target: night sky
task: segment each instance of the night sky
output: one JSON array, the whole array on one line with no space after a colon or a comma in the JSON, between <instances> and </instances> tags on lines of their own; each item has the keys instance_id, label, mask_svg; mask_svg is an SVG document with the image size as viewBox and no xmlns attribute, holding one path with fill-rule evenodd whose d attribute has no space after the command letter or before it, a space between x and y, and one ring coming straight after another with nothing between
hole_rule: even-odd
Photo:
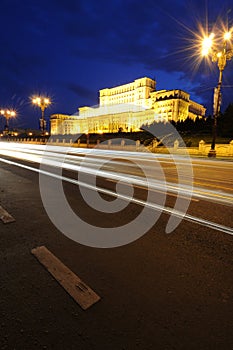
<instances>
[{"instance_id":1,"label":"night sky","mask_svg":"<svg viewBox=\"0 0 233 350\"><path fill-rule=\"evenodd\" d=\"M193 1L185 0L147 0L141 1L117 0L1 0L0 9L1 22L0 87L0 107L8 107L17 109L17 119L11 122L11 126L21 128L39 128L40 109L31 105L30 96L37 94L44 94L50 96L53 102L52 106L46 110L46 117L54 113L74 114L79 106L92 106L98 104L98 90L104 88L123 84L145 76L155 78L157 82L157 89L183 89L191 94L191 98L205 105L208 109L208 113L212 113L212 95L218 79L218 71L216 63L212 63L208 66L207 62L198 60L200 46L195 35L200 33L200 28L222 27L221 20L233 27L233 16L232 1L200 0ZM224 71L223 88L223 111L233 99L233 65L231 60ZM0 119L0 129L3 124L3 118Z\"/></svg>"}]
</instances>

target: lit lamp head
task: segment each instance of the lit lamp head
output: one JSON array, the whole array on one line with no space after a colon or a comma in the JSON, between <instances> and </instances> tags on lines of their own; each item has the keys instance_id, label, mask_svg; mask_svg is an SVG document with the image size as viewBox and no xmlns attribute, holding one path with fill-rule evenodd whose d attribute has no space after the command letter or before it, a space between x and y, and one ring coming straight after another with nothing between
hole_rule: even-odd
<instances>
[{"instance_id":1,"label":"lit lamp head","mask_svg":"<svg viewBox=\"0 0 233 350\"><path fill-rule=\"evenodd\" d=\"M226 41L231 39L231 31L227 32L224 34L224 40Z\"/></svg>"},{"instance_id":2,"label":"lit lamp head","mask_svg":"<svg viewBox=\"0 0 233 350\"><path fill-rule=\"evenodd\" d=\"M16 112L14 111L8 111L9 116L11 117L15 117L16 116Z\"/></svg>"},{"instance_id":3,"label":"lit lamp head","mask_svg":"<svg viewBox=\"0 0 233 350\"><path fill-rule=\"evenodd\" d=\"M207 56L211 50L213 45L214 32L213 34L212 32L209 36L205 36L203 39L202 44L202 54L203 56Z\"/></svg>"},{"instance_id":4,"label":"lit lamp head","mask_svg":"<svg viewBox=\"0 0 233 350\"><path fill-rule=\"evenodd\" d=\"M40 96L32 98L32 103L40 107L43 106L47 107L50 103L51 105L51 102L49 98L45 97L38 97Z\"/></svg>"},{"instance_id":5,"label":"lit lamp head","mask_svg":"<svg viewBox=\"0 0 233 350\"><path fill-rule=\"evenodd\" d=\"M32 103L36 105L40 106L41 102L41 98L40 97L36 97L32 99Z\"/></svg>"},{"instance_id":6,"label":"lit lamp head","mask_svg":"<svg viewBox=\"0 0 233 350\"><path fill-rule=\"evenodd\" d=\"M16 112L12 110L3 110L3 108L0 112L2 116L3 115L7 118L12 118L16 116Z\"/></svg>"},{"instance_id":7,"label":"lit lamp head","mask_svg":"<svg viewBox=\"0 0 233 350\"><path fill-rule=\"evenodd\" d=\"M48 105L51 103L49 98L44 98L44 102L47 106Z\"/></svg>"}]
</instances>

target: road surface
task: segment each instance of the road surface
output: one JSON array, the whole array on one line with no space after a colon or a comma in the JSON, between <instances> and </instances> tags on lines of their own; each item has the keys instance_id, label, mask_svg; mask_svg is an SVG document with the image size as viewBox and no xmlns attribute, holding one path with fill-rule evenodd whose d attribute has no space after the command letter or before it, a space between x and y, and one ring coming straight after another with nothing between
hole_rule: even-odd
<instances>
[{"instance_id":1,"label":"road surface","mask_svg":"<svg viewBox=\"0 0 233 350\"><path fill-rule=\"evenodd\" d=\"M1 347L7 349L166 349L228 349L233 347L232 325L233 297L233 243L232 212L233 196L232 175L233 163L229 161L202 159L173 158L168 155L152 156L148 154L96 151L72 149L64 156L66 150L55 146L44 154L45 146L1 144L0 192L2 205L16 220L9 224L0 223L1 261ZM45 176L55 182L59 176L71 208L80 218L96 227L120 227L132 221L147 207L151 216L159 212L159 217L144 235L128 244L113 248L105 249L90 247L73 240L59 230L49 218L42 202L39 189L39 170L48 172ZM45 246L99 295L102 299L87 311L83 311L31 254L31 249L41 245ZM80 188L86 188L88 194L98 191L102 199L111 206L117 197L125 203L130 199L132 183L134 190L132 201L120 212L108 213L100 211L98 207L90 207L82 197ZM173 216L180 221L170 234L166 234L169 219ZM48 186L47 191L50 198L56 198L51 191ZM148 188L152 195L148 200ZM63 170L59 173L62 162ZM41 160L45 166L40 167ZM59 204L54 201L54 207Z\"/></svg>"}]
</instances>

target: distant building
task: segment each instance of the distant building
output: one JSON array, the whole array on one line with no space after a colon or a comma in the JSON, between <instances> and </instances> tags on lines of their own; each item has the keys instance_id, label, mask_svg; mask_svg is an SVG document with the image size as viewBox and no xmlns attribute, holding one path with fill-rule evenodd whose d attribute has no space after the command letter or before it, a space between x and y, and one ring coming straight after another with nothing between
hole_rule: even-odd
<instances>
[{"instance_id":1,"label":"distant building","mask_svg":"<svg viewBox=\"0 0 233 350\"><path fill-rule=\"evenodd\" d=\"M206 108L197 102L190 100L190 95L186 92L178 89L172 90L164 90L156 91L156 82L152 79L145 77L136 80L130 83L111 88L107 88L99 90L99 106L94 108L85 106L78 109L79 113L74 115L54 114L50 116L51 134L66 134L89 133L108 133L122 131L127 132L140 130L141 126L146 124L150 124L155 121L159 122L178 121L184 120L190 118L194 120L198 117L204 117Z\"/></svg>"}]
</instances>

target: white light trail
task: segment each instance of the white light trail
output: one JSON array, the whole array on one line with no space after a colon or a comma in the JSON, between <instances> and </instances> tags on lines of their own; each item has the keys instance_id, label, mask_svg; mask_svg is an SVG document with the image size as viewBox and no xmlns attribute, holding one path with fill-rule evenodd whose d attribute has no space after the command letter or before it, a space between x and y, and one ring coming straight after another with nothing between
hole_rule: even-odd
<instances>
[{"instance_id":1,"label":"white light trail","mask_svg":"<svg viewBox=\"0 0 233 350\"><path fill-rule=\"evenodd\" d=\"M141 206L146 206L150 209L160 211L167 214L171 214L175 216L200 225L228 234L233 235L233 228L229 227L207 220L196 217L189 214L178 211L168 207L164 207L154 203L149 203L139 199L129 197L122 194L116 193L110 190L95 186L92 186L86 183L70 178L63 176L58 175L53 173L32 167L19 163L7 160L3 158L0 158L0 161L4 163L20 167L34 172L41 173L44 175L52 177L60 180L68 182L75 185L82 186L94 191L98 190L99 192L131 202Z\"/></svg>"},{"instance_id":2,"label":"white light trail","mask_svg":"<svg viewBox=\"0 0 233 350\"><path fill-rule=\"evenodd\" d=\"M80 172L95 176L106 178L115 181L120 181L126 184L132 184L136 186L141 186L147 188L149 182L150 189L154 190L163 191L174 194L178 193L183 196L190 196L191 191L194 198L220 203L226 205L233 205L233 195L229 193L225 193L221 191L205 189L197 186L193 187L183 184L176 184L171 182L158 180L151 178L146 179L141 176L137 176L132 174L116 173L117 165L124 165L126 164L118 160L111 160L112 165L111 169L115 170L110 172L109 165L106 165L104 170L96 170L97 164L101 161L96 158L96 154L102 157L110 154L116 157L123 157L128 160L133 159L137 159L138 153L132 152L122 152L115 151L94 149L94 155L93 150L83 149L74 150L70 147L69 151L72 155L68 154L65 158L65 163L63 163L63 169L70 170L76 172ZM67 151L67 147L57 146L52 146L48 148L50 152L46 152L46 158L44 155L46 145L31 145L17 144L11 144L2 142L0 153L6 156L15 157L19 159L37 163L40 164L42 159L44 164L54 167L60 167L61 163L60 159L64 159L64 155ZM85 160L85 166L81 165L83 157L77 157L76 154L84 156L90 154ZM147 160L151 161L155 160L154 155L150 153L150 159L146 152L143 156L147 156ZM127 167L134 164L127 163ZM157 176L153 173L153 177Z\"/></svg>"}]
</instances>

